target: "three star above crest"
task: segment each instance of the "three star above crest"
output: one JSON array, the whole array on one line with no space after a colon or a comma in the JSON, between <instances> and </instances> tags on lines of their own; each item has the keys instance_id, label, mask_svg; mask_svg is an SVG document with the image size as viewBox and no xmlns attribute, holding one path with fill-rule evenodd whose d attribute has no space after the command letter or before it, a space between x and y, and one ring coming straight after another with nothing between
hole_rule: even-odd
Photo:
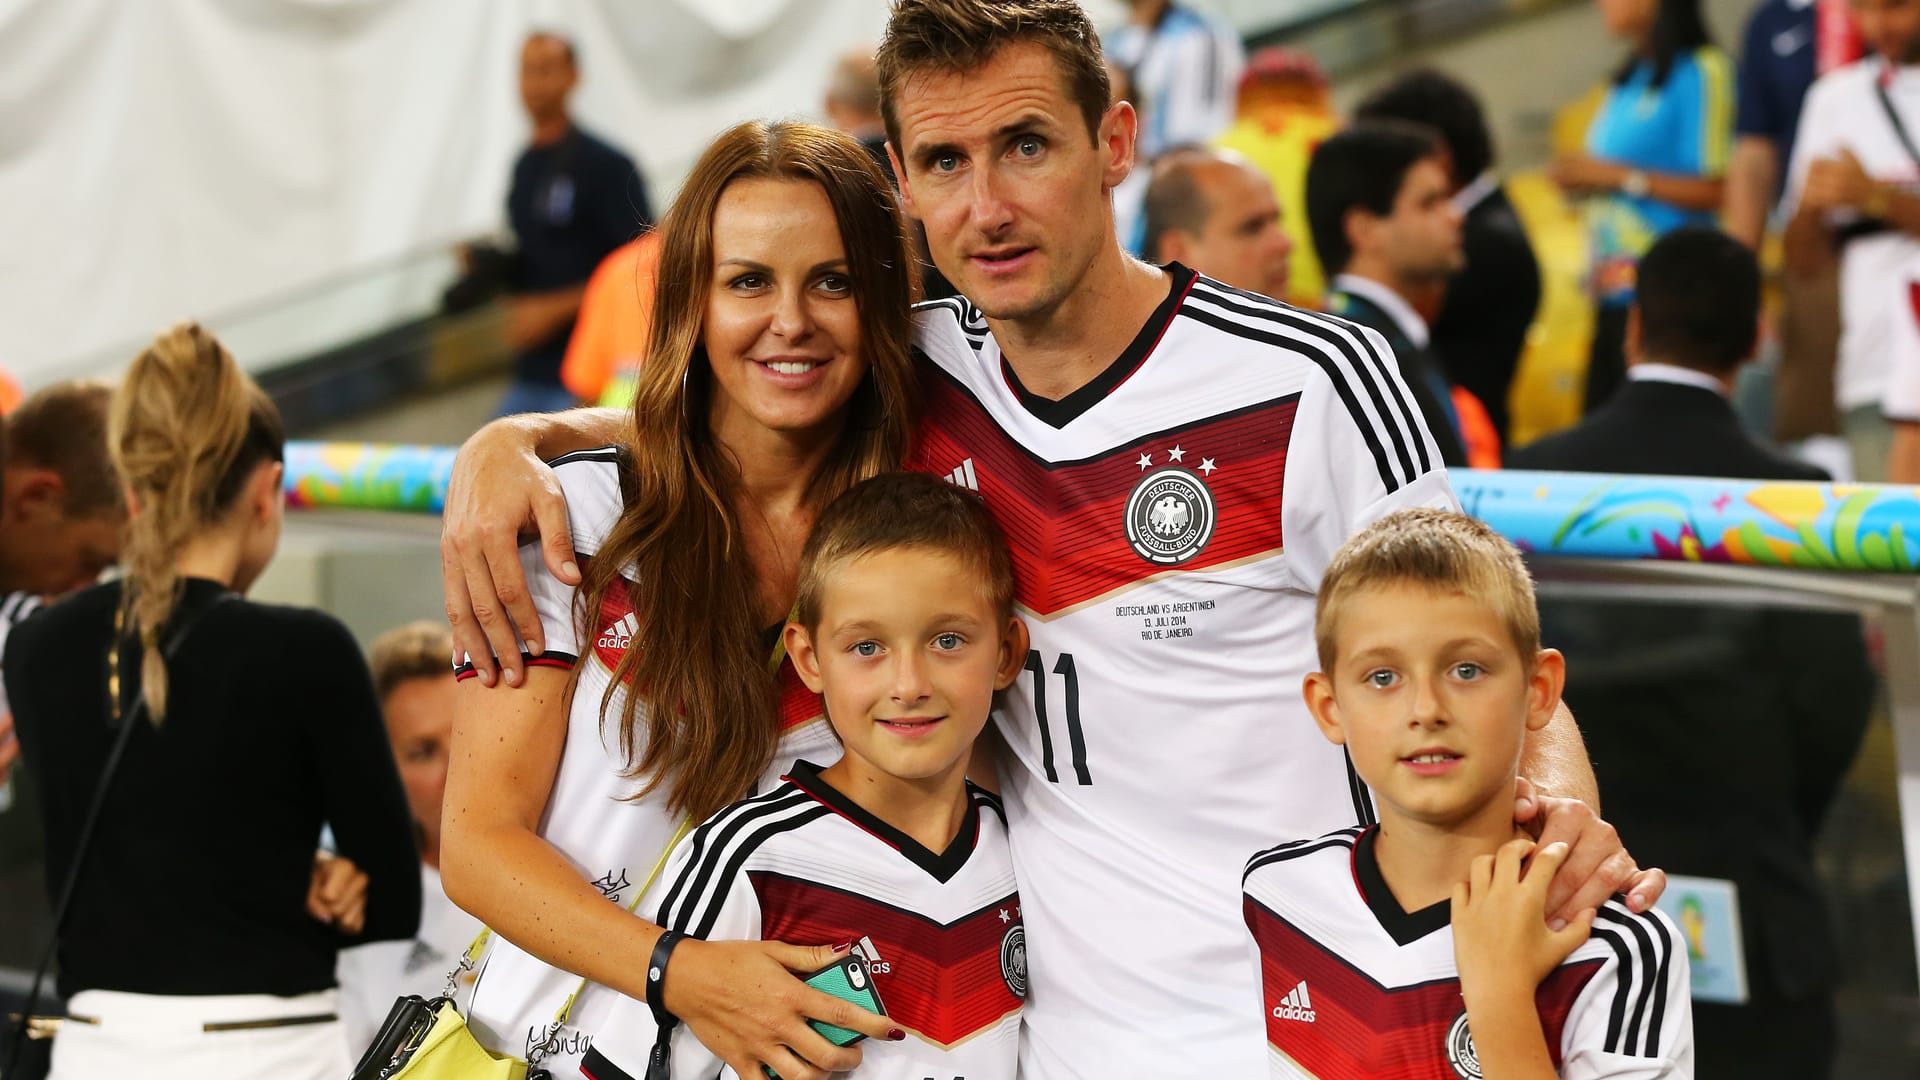
<instances>
[{"instance_id":1,"label":"three star above crest","mask_svg":"<svg viewBox=\"0 0 1920 1080\"><path fill-rule=\"evenodd\" d=\"M1184 464L1184 459L1188 452L1177 445L1167 452L1168 464L1179 463ZM1197 469L1208 476L1219 467L1212 458L1203 457ZM1143 452L1136 461L1137 466L1143 472L1154 464L1152 453Z\"/></svg>"}]
</instances>

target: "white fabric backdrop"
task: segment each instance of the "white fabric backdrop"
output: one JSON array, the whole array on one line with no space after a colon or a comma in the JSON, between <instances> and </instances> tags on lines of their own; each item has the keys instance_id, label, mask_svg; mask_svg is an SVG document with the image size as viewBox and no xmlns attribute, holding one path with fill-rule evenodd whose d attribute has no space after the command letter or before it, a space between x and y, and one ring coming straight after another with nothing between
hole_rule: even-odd
<instances>
[{"instance_id":1,"label":"white fabric backdrop","mask_svg":"<svg viewBox=\"0 0 1920 1080\"><path fill-rule=\"evenodd\" d=\"M224 333L221 315L264 305L379 261L503 225L506 178L527 131L516 90L518 47L528 28L551 27L573 35L581 52L576 117L638 158L659 210L708 138L741 118L817 115L828 66L841 49L877 38L885 21L886 0L0 0L0 364L31 387L64 376L123 367L129 348L181 316L209 318ZM381 305L404 307L394 287L361 287L348 320L366 328ZM276 345L255 332L241 359L259 364Z\"/></svg>"}]
</instances>

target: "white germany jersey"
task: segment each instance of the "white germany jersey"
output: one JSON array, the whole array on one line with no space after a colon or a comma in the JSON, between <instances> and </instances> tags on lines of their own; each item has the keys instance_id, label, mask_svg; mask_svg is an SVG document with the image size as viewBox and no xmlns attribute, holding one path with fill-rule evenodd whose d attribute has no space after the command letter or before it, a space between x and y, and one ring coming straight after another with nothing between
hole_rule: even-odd
<instances>
[{"instance_id":1,"label":"white germany jersey","mask_svg":"<svg viewBox=\"0 0 1920 1080\"><path fill-rule=\"evenodd\" d=\"M617 726L600 722L601 701L613 669L632 637L634 613L624 589L615 589L584 635L574 609L578 590L550 576L535 544L521 548L522 562L548 647L541 657L528 657L527 664L566 667L585 664L569 710L567 737L539 833L614 904L627 905L664 852L680 823L668 813L664 792L629 801L638 784L623 777L625 759L619 748ZM559 1075L569 1075L614 994L583 995L566 1026L555 1026L554 1016L579 978L543 962L496 934L480 971L471 1004L470 1023L485 1046L524 1058L541 1045L550 1054L542 1064ZM592 559L623 509L617 452L610 448L567 455L552 463L568 505L570 527L581 564ZM815 696L806 691L788 664L783 664L781 709L784 733L775 760L759 787L770 788L798 757L835 761L840 753ZM616 694L608 715L617 717L623 698Z\"/></svg>"},{"instance_id":2,"label":"white germany jersey","mask_svg":"<svg viewBox=\"0 0 1920 1080\"><path fill-rule=\"evenodd\" d=\"M862 1066L849 1075L864 1080L922 1080L926 1077L1011 1080L1016 1066L1020 1007L1026 988L1024 933L1001 807L995 797L971 786L969 812L950 848L937 854L871 815L820 779L817 768L802 761L780 787L723 811L683 842L641 910L660 924L703 939L760 939L812 945L854 940L868 961L882 1009L909 1037L902 1042L864 1041ZM592 1080L640 1080L660 1034L648 1005L621 997L595 1038L581 1071ZM682 1025L669 1036L673 1080L737 1078Z\"/></svg>"},{"instance_id":3,"label":"white germany jersey","mask_svg":"<svg viewBox=\"0 0 1920 1080\"><path fill-rule=\"evenodd\" d=\"M1250 963L1259 973L1272 1078L1392 1076L1404 1080L1479 1080L1481 1074L1461 998L1447 901L1410 913L1401 909L1382 880L1372 849L1377 830L1354 828L1264 851L1248 862L1243 903ZM1567 1080L1680 1078L1694 1075L1687 951L1676 928L1658 911L1636 916L1618 901L1608 901L1600 911L1591 937L1541 984L1535 999L1554 1066Z\"/></svg>"},{"instance_id":4,"label":"white germany jersey","mask_svg":"<svg viewBox=\"0 0 1920 1080\"><path fill-rule=\"evenodd\" d=\"M1028 1078L1139 1076L1252 1077L1264 1069L1238 913L1240 877L1247 855L1275 842L1370 820L1370 802L1339 750L1318 734L1299 689L1314 662L1314 591L1333 552L1354 531L1399 507L1455 507L1439 458L1384 342L1374 331L1233 290L1173 265L1170 295L1111 369L1061 403L1036 402L1020 388L978 312L956 299L924 306L917 327L926 409L912 465L978 489L1008 535L1033 652L996 715L1011 756L1002 779L1033 962L1021 1060Z\"/></svg>"}]
</instances>

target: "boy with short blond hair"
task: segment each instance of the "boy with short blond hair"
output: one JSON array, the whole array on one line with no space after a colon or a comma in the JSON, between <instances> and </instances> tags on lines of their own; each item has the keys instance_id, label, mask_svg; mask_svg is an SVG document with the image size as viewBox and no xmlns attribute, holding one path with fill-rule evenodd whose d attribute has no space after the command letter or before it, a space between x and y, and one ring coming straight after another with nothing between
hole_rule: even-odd
<instances>
[{"instance_id":1,"label":"boy with short blond hair","mask_svg":"<svg viewBox=\"0 0 1920 1080\"><path fill-rule=\"evenodd\" d=\"M1568 850L1559 842L1540 849L1513 825L1511 807L1522 740L1553 716L1565 674L1559 653L1541 649L1532 581L1518 551L1483 524L1455 512L1408 510L1388 516L1354 537L1333 557L1317 599L1316 640L1321 670L1306 677L1304 698L1324 736L1344 748L1378 805L1379 823L1273 848L1251 859L1243 881L1243 909L1262 986L1270 1070L1275 1077L1395 1076L1439 1080L1692 1076L1692 1042L1687 954L1673 925L1660 913L1633 914L1618 898L1556 930L1546 925L1546 886Z\"/></svg>"}]
</instances>

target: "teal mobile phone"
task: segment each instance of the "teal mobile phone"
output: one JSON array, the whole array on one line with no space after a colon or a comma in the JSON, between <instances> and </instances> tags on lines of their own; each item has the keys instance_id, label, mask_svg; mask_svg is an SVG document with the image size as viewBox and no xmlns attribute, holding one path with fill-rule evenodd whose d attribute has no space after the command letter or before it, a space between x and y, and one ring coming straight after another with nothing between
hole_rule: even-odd
<instances>
[{"instance_id":1,"label":"teal mobile phone","mask_svg":"<svg viewBox=\"0 0 1920 1080\"><path fill-rule=\"evenodd\" d=\"M875 986L867 959L856 949L843 958L805 977L808 985L879 1015L887 1015ZM861 1033L815 1020L809 1020L810 1025L835 1046L847 1046L866 1037Z\"/></svg>"},{"instance_id":2,"label":"teal mobile phone","mask_svg":"<svg viewBox=\"0 0 1920 1080\"><path fill-rule=\"evenodd\" d=\"M803 980L810 986L881 1016L887 1015L875 985L867 959L856 949L845 957L806 976ZM867 1037L862 1033L816 1020L809 1020L809 1024L825 1038L836 1046L847 1046ZM764 1069L767 1076L778 1080L777 1075L770 1069Z\"/></svg>"}]
</instances>

